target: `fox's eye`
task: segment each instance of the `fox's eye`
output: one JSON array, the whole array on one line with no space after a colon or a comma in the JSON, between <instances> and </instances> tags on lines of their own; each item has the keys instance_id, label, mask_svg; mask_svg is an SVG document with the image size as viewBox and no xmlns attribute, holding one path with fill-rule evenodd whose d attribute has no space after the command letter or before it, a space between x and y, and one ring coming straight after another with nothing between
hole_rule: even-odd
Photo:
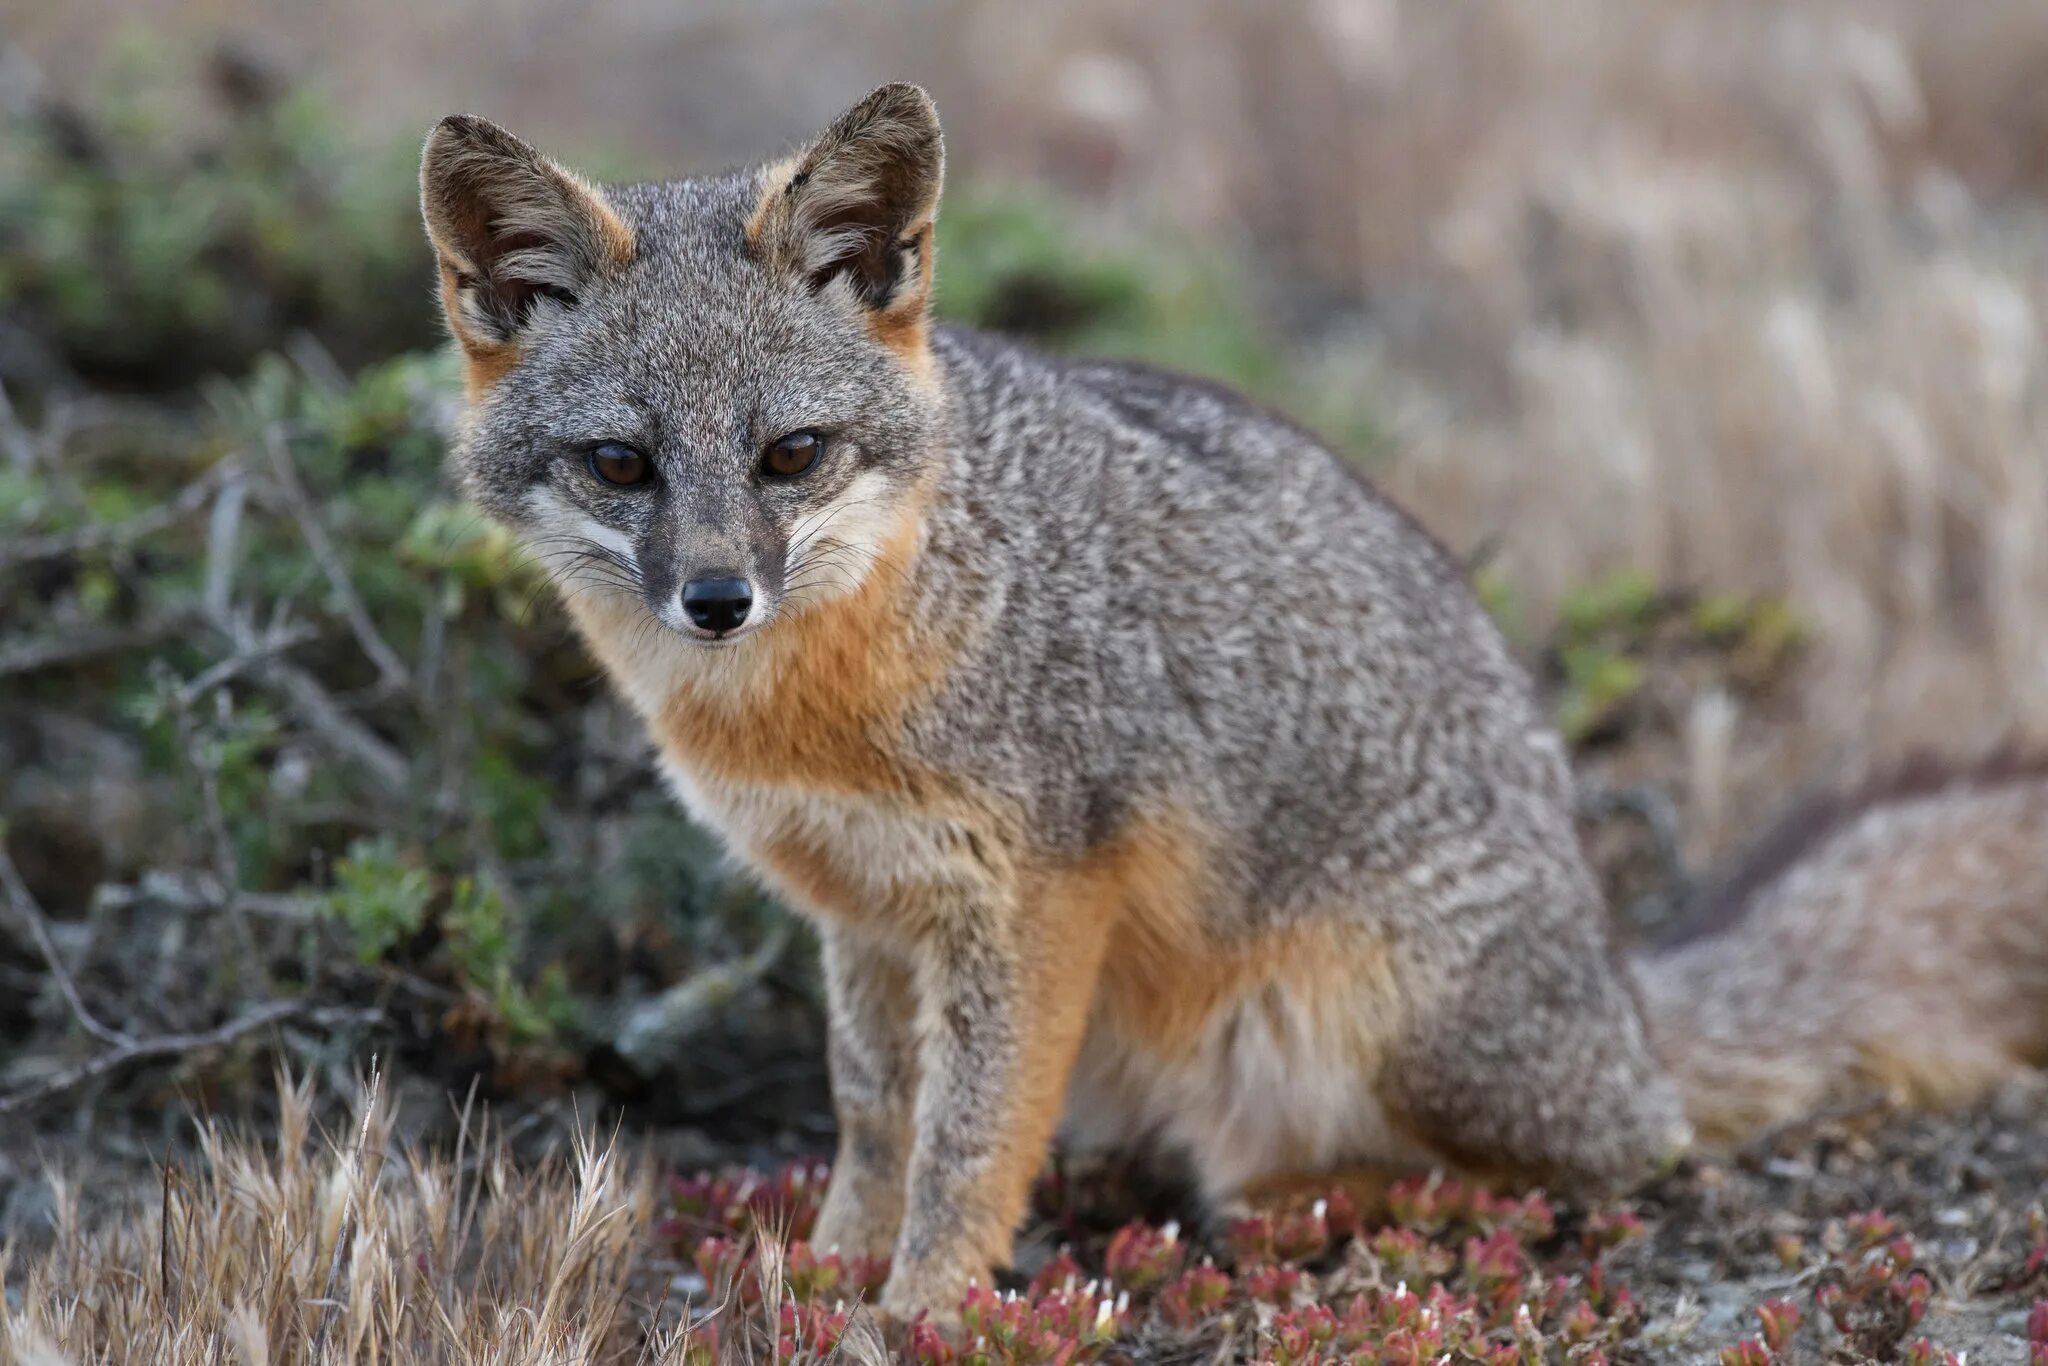
<instances>
[{"instance_id":1,"label":"fox's eye","mask_svg":"<svg viewBox=\"0 0 2048 1366\"><path fill-rule=\"evenodd\" d=\"M779 478L791 478L804 474L815 465L824 448L824 439L813 431L798 431L785 436L770 444L764 451L761 462L762 471L769 476Z\"/></svg>"},{"instance_id":2,"label":"fox's eye","mask_svg":"<svg viewBox=\"0 0 2048 1366\"><path fill-rule=\"evenodd\" d=\"M651 466L644 454L622 443L607 443L591 449L588 459L590 469L600 480L617 485L632 485L644 482L651 475Z\"/></svg>"}]
</instances>

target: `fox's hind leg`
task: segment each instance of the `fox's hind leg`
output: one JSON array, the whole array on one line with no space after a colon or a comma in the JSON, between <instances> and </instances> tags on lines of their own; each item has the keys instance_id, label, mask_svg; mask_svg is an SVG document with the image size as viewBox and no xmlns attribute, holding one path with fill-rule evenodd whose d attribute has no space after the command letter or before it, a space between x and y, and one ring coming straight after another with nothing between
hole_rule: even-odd
<instances>
[{"instance_id":1,"label":"fox's hind leg","mask_svg":"<svg viewBox=\"0 0 2048 1366\"><path fill-rule=\"evenodd\" d=\"M1455 1170L1488 1174L1497 1180L1570 1189L1612 1190L1636 1184L1679 1153L1690 1139L1678 1092L1651 1055L1637 1004L1594 925L1537 915L1496 918L1492 934L1467 947L1432 945L1439 957L1415 971L1438 979L1438 990L1415 993L1405 1027L1388 1048L1376 1090L1391 1122Z\"/></svg>"}]
</instances>

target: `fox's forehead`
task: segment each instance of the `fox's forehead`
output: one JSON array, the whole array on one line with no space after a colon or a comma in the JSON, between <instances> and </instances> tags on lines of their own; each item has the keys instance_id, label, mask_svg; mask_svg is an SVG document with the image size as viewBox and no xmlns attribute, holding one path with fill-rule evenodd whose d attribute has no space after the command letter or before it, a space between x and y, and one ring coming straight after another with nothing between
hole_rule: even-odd
<instances>
[{"instance_id":1,"label":"fox's forehead","mask_svg":"<svg viewBox=\"0 0 2048 1366\"><path fill-rule=\"evenodd\" d=\"M501 407L545 420L550 437L569 438L568 428L611 431L617 438L705 446L750 446L761 433L755 428L816 425L862 403L876 384L878 357L858 325L811 294L774 277L747 244L746 223L760 201L760 173L746 172L713 178L604 187L604 195L633 235L633 258L532 344L531 359L504 387Z\"/></svg>"},{"instance_id":2,"label":"fox's forehead","mask_svg":"<svg viewBox=\"0 0 2048 1366\"><path fill-rule=\"evenodd\" d=\"M640 351L648 363L671 374L678 367L705 378L730 369L738 374L758 358L761 343L788 329L791 300L747 249L744 223L758 197L757 176L736 174L705 180L689 180L606 187L605 194L633 236L633 257L590 303L596 307L585 339L611 350L621 361Z\"/></svg>"},{"instance_id":3,"label":"fox's forehead","mask_svg":"<svg viewBox=\"0 0 2048 1366\"><path fill-rule=\"evenodd\" d=\"M761 197L761 172L749 169L708 177L605 185L601 193L634 235L636 260L683 271L714 270L749 260L744 230Z\"/></svg>"},{"instance_id":4,"label":"fox's forehead","mask_svg":"<svg viewBox=\"0 0 2048 1366\"><path fill-rule=\"evenodd\" d=\"M782 293L747 252L744 236L745 186L735 178L604 187L604 195L632 235L632 258L578 297L578 305L536 338L530 352L544 369L571 372L574 383L610 377L612 388L627 387L644 394L653 379L686 375L709 381L724 372L739 373L756 358L754 337L765 328L781 331Z\"/></svg>"}]
</instances>

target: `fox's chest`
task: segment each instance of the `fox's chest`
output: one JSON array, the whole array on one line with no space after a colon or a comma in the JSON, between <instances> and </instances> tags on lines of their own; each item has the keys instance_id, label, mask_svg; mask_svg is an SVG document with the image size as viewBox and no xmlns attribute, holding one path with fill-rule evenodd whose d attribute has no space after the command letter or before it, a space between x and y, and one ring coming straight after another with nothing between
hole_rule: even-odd
<instances>
[{"instance_id":1,"label":"fox's chest","mask_svg":"<svg viewBox=\"0 0 2048 1366\"><path fill-rule=\"evenodd\" d=\"M911 916L977 873L973 843L962 824L886 796L840 794L784 784L738 781L695 770L670 758L662 765L678 798L695 818L722 836L775 890L809 914L836 919L865 920Z\"/></svg>"}]
</instances>

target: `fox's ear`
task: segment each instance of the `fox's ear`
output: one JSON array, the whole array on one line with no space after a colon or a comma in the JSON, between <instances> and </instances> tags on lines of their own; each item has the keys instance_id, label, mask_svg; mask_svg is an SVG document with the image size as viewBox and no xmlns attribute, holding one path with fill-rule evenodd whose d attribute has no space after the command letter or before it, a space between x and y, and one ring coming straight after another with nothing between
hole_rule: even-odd
<instances>
[{"instance_id":1,"label":"fox's ear","mask_svg":"<svg viewBox=\"0 0 2048 1366\"><path fill-rule=\"evenodd\" d=\"M761 200L747 227L748 242L766 263L817 290L845 283L856 301L883 321L920 323L929 300L933 263L932 236L943 176L943 145L936 107L925 92L912 84L898 83L878 88L836 121L807 148L765 171Z\"/></svg>"},{"instance_id":2,"label":"fox's ear","mask_svg":"<svg viewBox=\"0 0 2048 1366\"><path fill-rule=\"evenodd\" d=\"M599 273L631 261L634 237L598 191L497 125L478 117L459 115L442 119L426 140L421 172L422 210L427 233L439 260L442 298L452 330L474 362L505 355L545 300L571 306Z\"/></svg>"}]
</instances>

